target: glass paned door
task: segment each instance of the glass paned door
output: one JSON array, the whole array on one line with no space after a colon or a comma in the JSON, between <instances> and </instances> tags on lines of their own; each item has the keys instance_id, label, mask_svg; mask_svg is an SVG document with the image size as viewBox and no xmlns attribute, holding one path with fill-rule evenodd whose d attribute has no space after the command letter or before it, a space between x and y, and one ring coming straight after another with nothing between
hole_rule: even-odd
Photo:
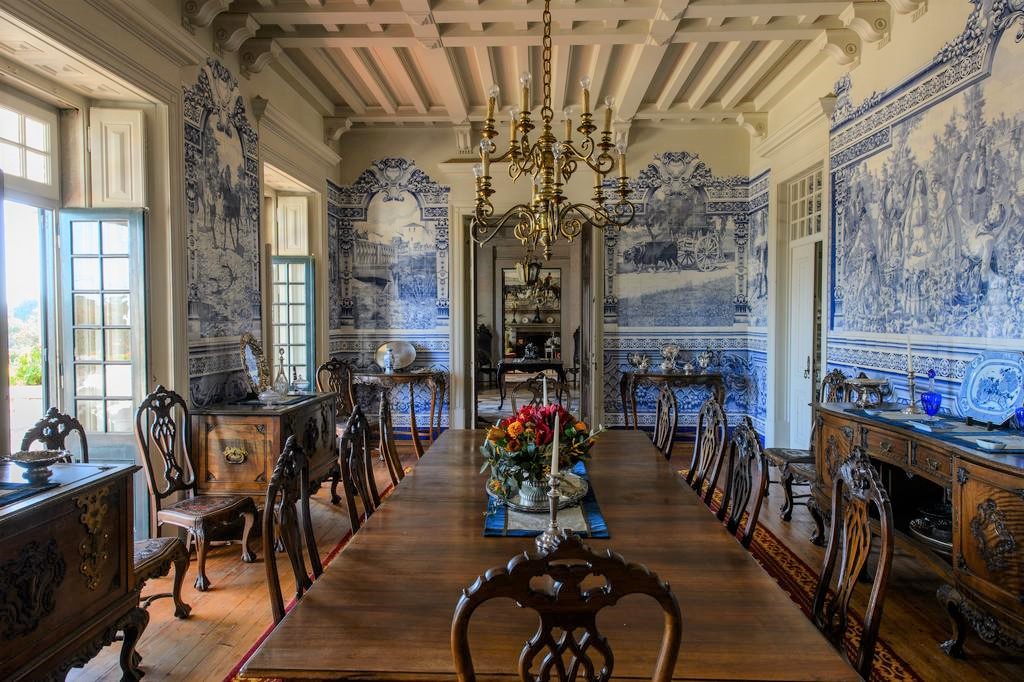
<instances>
[{"instance_id":1,"label":"glass paned door","mask_svg":"<svg viewBox=\"0 0 1024 682\"><path fill-rule=\"evenodd\" d=\"M61 365L63 378L64 409L80 419L89 439L90 461L137 461L137 451L133 430L134 409L146 392L145 276L144 269L143 214L141 210L103 210L62 211L60 218L61 287L63 300ZM149 512L147 487L141 472L135 479L135 515L136 537L146 537Z\"/></svg>"},{"instance_id":2,"label":"glass paned door","mask_svg":"<svg viewBox=\"0 0 1024 682\"><path fill-rule=\"evenodd\" d=\"M272 359L276 375L281 356L279 351L284 350L284 368L289 381L296 380L302 385L308 384L312 389L311 379L314 371L314 320L313 265L312 258L275 256L272 261L272 288L273 292L272 315L273 339L274 345Z\"/></svg>"}]
</instances>

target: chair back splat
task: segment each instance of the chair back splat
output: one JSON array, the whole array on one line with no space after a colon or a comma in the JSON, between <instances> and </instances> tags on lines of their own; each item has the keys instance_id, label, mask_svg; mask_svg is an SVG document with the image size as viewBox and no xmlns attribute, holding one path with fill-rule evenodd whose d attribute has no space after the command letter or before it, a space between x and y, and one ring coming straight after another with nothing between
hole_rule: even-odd
<instances>
[{"instance_id":1,"label":"chair back splat","mask_svg":"<svg viewBox=\"0 0 1024 682\"><path fill-rule=\"evenodd\" d=\"M868 559L873 537L870 513L872 506L878 516L880 531L880 553L866 609L860 644L852 665L865 680L869 678L881 618L884 596L892 562L894 538L892 507L888 495L866 452L857 445L848 457L840 463L833 477L831 532L812 608L812 615L816 624L845 656L846 649L843 643L847 625L850 598ZM839 562L839 570L833 597L829 598L837 558Z\"/></svg>"},{"instance_id":2,"label":"chair back splat","mask_svg":"<svg viewBox=\"0 0 1024 682\"><path fill-rule=\"evenodd\" d=\"M727 420L721 404L712 396L703 403L698 414L693 456L686 480L704 500L706 504L710 504L720 471L726 442Z\"/></svg>"},{"instance_id":3,"label":"chair back splat","mask_svg":"<svg viewBox=\"0 0 1024 682\"><path fill-rule=\"evenodd\" d=\"M357 531L361 526L362 521L371 516L381 502L375 479L370 444L370 428L361 408L357 406L353 412L342 434L338 439L339 464L351 527L353 532ZM355 500L357 496L362 501L363 515L359 514Z\"/></svg>"},{"instance_id":4,"label":"chair back splat","mask_svg":"<svg viewBox=\"0 0 1024 682\"><path fill-rule=\"evenodd\" d=\"M302 546L305 545L315 579L323 572L311 524L309 504L310 493L307 457L293 435L289 436L277 461L267 488L262 525L265 547L273 547L268 538L279 537L287 553L295 581L295 598L299 599L311 585L302 554ZM271 549L264 560L273 616L275 624L284 617L284 602L275 558Z\"/></svg>"},{"instance_id":5,"label":"chair back splat","mask_svg":"<svg viewBox=\"0 0 1024 682\"><path fill-rule=\"evenodd\" d=\"M622 597L633 594L645 594L656 600L664 613L663 635L652 680L666 682L672 679L681 639L681 615L677 600L667 585L643 565L627 563L622 557L608 550L596 554L573 532L565 530L552 550L539 554L527 552L510 559L506 567L489 570L464 591L457 604L452 623L451 643L457 678L461 682L472 682L476 680L468 636L470 619L477 607L492 599L506 598L514 600L517 606L535 611L539 617L538 629L526 643L519 657L518 674L522 681L542 680L602 682L613 678L614 657L608 641L597 628L597 616L602 609L616 604ZM535 588L538 577L552 580L551 587ZM584 588L583 582L595 578L600 579L595 586Z\"/></svg>"},{"instance_id":6,"label":"chair back splat","mask_svg":"<svg viewBox=\"0 0 1024 682\"><path fill-rule=\"evenodd\" d=\"M147 473L158 512L165 498L180 492L185 492L195 496L198 490L194 463L189 449L190 439L190 422L188 408L183 397L159 384L155 390L144 398L136 412L136 441ZM155 448L163 468L158 477L152 455ZM175 416L176 411L180 416L181 429L179 433L178 421ZM180 441L181 456L178 455Z\"/></svg>"},{"instance_id":7,"label":"chair back splat","mask_svg":"<svg viewBox=\"0 0 1024 682\"><path fill-rule=\"evenodd\" d=\"M318 366L315 375L316 388L318 392L332 392L338 394L338 399L336 403L337 411L337 417L339 421L351 414L355 403L353 370L352 365L337 358L332 358Z\"/></svg>"},{"instance_id":8,"label":"chair back splat","mask_svg":"<svg viewBox=\"0 0 1024 682\"><path fill-rule=\"evenodd\" d=\"M768 486L768 462L753 424L749 417L744 417L740 424L735 428L729 444L726 486L722 504L718 511L718 515L732 534L736 534L746 513L746 522L739 540L744 547L749 548Z\"/></svg>"},{"instance_id":9,"label":"chair back splat","mask_svg":"<svg viewBox=\"0 0 1024 682\"><path fill-rule=\"evenodd\" d=\"M25 433L21 445L21 450L25 451L30 450L34 443L39 442L48 450L67 450L67 438L73 433L78 433L81 450L81 463L89 463L87 438L84 428L78 419L67 414L62 413L55 407L50 407L42 418ZM72 459L71 453L62 461L70 463Z\"/></svg>"},{"instance_id":10,"label":"chair back splat","mask_svg":"<svg viewBox=\"0 0 1024 682\"><path fill-rule=\"evenodd\" d=\"M520 383L513 388L510 397L513 413L525 405L538 406L543 405L544 384L545 374L541 372ZM572 411L570 396L571 397L569 386L558 380L547 376L547 392L549 402L561 404L566 410Z\"/></svg>"},{"instance_id":11,"label":"chair back splat","mask_svg":"<svg viewBox=\"0 0 1024 682\"><path fill-rule=\"evenodd\" d=\"M655 428L652 439L655 446L663 455L666 459L670 459L678 425L678 404L674 392L666 383L660 387L656 405Z\"/></svg>"}]
</instances>

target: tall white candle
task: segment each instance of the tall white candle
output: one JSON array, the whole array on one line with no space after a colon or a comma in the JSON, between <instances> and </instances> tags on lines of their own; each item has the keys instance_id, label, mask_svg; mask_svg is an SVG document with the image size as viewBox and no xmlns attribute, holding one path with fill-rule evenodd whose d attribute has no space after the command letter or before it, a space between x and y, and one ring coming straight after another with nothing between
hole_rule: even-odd
<instances>
[{"instance_id":1,"label":"tall white candle","mask_svg":"<svg viewBox=\"0 0 1024 682\"><path fill-rule=\"evenodd\" d=\"M559 443L560 425L559 414L555 413L554 430L552 445L551 476L557 476L559 465Z\"/></svg>"},{"instance_id":2,"label":"tall white candle","mask_svg":"<svg viewBox=\"0 0 1024 682\"><path fill-rule=\"evenodd\" d=\"M548 405L548 396L547 379L546 375L542 378L543 393L542 398L544 406Z\"/></svg>"},{"instance_id":3,"label":"tall white candle","mask_svg":"<svg viewBox=\"0 0 1024 682\"><path fill-rule=\"evenodd\" d=\"M908 374L913 372L912 345L911 347L911 336L908 332L907 339L907 370Z\"/></svg>"}]
</instances>

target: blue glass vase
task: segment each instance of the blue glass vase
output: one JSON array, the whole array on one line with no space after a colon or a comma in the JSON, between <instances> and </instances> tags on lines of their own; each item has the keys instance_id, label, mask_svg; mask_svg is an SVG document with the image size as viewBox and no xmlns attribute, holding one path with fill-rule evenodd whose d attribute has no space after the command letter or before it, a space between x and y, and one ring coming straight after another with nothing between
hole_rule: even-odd
<instances>
[{"instance_id":1,"label":"blue glass vase","mask_svg":"<svg viewBox=\"0 0 1024 682\"><path fill-rule=\"evenodd\" d=\"M921 404L925 412L929 418L934 418L939 411L942 401L942 396L940 393L933 391L927 391L921 394L920 399Z\"/></svg>"},{"instance_id":2,"label":"blue glass vase","mask_svg":"<svg viewBox=\"0 0 1024 682\"><path fill-rule=\"evenodd\" d=\"M1024 431L1024 407L1018 407L1015 411L1015 416L1018 429Z\"/></svg>"}]
</instances>

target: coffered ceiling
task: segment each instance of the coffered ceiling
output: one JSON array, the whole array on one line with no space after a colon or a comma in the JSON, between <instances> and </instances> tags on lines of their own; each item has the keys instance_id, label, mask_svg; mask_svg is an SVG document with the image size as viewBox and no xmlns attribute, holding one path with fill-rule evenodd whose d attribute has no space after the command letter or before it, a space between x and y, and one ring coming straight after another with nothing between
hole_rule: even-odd
<instances>
[{"instance_id":1,"label":"coffered ceiling","mask_svg":"<svg viewBox=\"0 0 1024 682\"><path fill-rule=\"evenodd\" d=\"M329 131L336 134L353 125L459 124L484 118L487 88L494 82L501 86L500 107L506 111L513 102L520 72L531 71L538 86L541 72L542 0L185 0L183 18L194 26L212 25L219 49L240 52L244 70L256 71L271 64L329 119ZM923 13L927 0L553 0L553 108L557 111L580 100L580 77L591 76L593 102L614 96L617 121L717 122L743 125L763 135L766 112L787 93L788 87L827 58L852 67L865 49L886 43L894 13Z\"/></svg>"}]
</instances>

